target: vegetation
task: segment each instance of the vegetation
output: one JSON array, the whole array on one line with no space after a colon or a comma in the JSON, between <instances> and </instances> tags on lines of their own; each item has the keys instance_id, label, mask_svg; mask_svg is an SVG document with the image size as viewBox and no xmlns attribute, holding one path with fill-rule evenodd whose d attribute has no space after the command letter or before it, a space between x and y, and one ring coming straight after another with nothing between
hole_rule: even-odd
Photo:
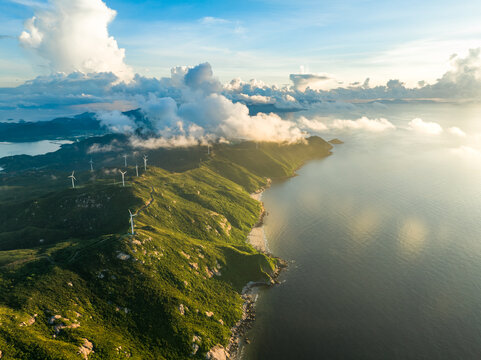
<instances>
[{"instance_id":1,"label":"vegetation","mask_svg":"<svg viewBox=\"0 0 481 360\"><path fill-rule=\"evenodd\" d=\"M97 171L77 171L78 188L69 190L68 172L61 164L70 159L70 164L79 164L88 155L87 151L98 138L75 144L77 150L68 147L42 157L32 157L24 164L1 176L0 208L0 349L3 359L201 359L215 344L226 344L231 335L230 329L242 316L240 291L250 281L269 281L277 265L277 260L259 252L246 243L247 235L260 216L261 205L248 194L268 184L267 177L289 177L305 160L328 155L331 146L319 138L311 138L307 144L288 145L242 143L234 145L216 145L209 157L205 147L149 151L149 170L135 177L135 168L129 167L126 188L111 180L118 175L115 168L107 166L119 161L120 150L96 154ZM135 212L135 236L130 235L128 208ZM123 139L107 139L120 145ZM37 163L42 163L41 169L34 169Z\"/></svg>"}]
</instances>

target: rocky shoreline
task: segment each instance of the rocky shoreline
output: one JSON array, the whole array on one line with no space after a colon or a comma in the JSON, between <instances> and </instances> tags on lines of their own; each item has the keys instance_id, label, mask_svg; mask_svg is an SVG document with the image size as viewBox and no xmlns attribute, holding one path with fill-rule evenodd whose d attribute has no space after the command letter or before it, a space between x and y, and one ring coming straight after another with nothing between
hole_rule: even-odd
<instances>
[{"instance_id":1,"label":"rocky shoreline","mask_svg":"<svg viewBox=\"0 0 481 360\"><path fill-rule=\"evenodd\" d=\"M277 280L282 270L287 267L287 262L277 257L279 264L269 282L249 282L244 288L242 292L242 298L244 299L243 308L243 314L242 319L237 322L235 326L231 329L232 333L232 336L226 349L226 359L234 360L238 360L242 346L251 342L247 337L247 333L252 327L256 318L255 305L258 295L259 288L264 287L271 287L280 283Z\"/></svg>"},{"instance_id":2,"label":"rocky shoreline","mask_svg":"<svg viewBox=\"0 0 481 360\"><path fill-rule=\"evenodd\" d=\"M243 306L243 314L242 319L238 321L232 329L232 336L225 351L226 359L235 360L239 358L242 346L251 342L247 337L247 333L252 327L256 318L255 307L255 303L258 296L259 288L264 287L270 287L278 284L277 279L283 269L287 267L287 262L277 257L278 264L269 282L250 282L242 289L242 297L244 301ZM262 210L258 222L256 223L248 236L247 241L259 251L272 256L269 252L268 246L265 240L263 225L263 219L267 214L261 201ZM250 196L259 202L265 189L264 188L255 193ZM271 183L269 178L267 188Z\"/></svg>"}]
</instances>

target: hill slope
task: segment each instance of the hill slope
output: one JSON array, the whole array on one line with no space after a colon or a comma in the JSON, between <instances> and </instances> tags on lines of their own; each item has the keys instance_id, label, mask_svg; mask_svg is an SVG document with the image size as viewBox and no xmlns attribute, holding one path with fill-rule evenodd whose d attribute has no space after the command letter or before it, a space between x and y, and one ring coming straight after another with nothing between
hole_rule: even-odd
<instances>
[{"instance_id":1,"label":"hill slope","mask_svg":"<svg viewBox=\"0 0 481 360\"><path fill-rule=\"evenodd\" d=\"M240 291L248 281L270 281L277 265L277 260L259 252L246 243L246 236L259 217L261 205L249 196L250 192L266 185L268 177L288 176L306 160L328 156L331 146L319 138L311 138L308 144L285 146L246 143L235 145L217 145L211 155L199 165L189 166L203 148L185 149L178 166L189 169L179 173L152 166L139 177L128 177L126 187L115 186L98 174L79 173L79 188L47 191L41 181L35 190L15 202L7 193L0 204L0 350L4 359L181 359L204 358L207 351L217 344L226 344L231 335L230 330L242 315ZM135 237L129 234L128 209L136 210ZM180 152L173 151L170 161ZM13 183L16 175L6 181ZM136 173L130 167L129 174Z\"/></svg>"}]
</instances>

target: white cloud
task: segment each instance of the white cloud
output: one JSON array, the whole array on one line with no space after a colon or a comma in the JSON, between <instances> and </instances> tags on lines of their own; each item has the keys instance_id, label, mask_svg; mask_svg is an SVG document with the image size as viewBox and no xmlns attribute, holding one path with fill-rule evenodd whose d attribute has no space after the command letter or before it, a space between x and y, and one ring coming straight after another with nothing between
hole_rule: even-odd
<instances>
[{"instance_id":1,"label":"white cloud","mask_svg":"<svg viewBox=\"0 0 481 360\"><path fill-rule=\"evenodd\" d=\"M329 126L330 129L343 130L362 130L370 132L382 132L387 130L391 130L397 128L390 122L384 118L374 119L370 119L366 117L362 117L356 120L345 120L337 119L332 122Z\"/></svg>"},{"instance_id":2,"label":"white cloud","mask_svg":"<svg viewBox=\"0 0 481 360\"><path fill-rule=\"evenodd\" d=\"M107 127L111 131L117 133L133 133L136 125L132 119L119 111L112 111L108 112L102 112L97 114L97 118L103 126Z\"/></svg>"},{"instance_id":3,"label":"white cloud","mask_svg":"<svg viewBox=\"0 0 481 360\"><path fill-rule=\"evenodd\" d=\"M328 128L323 122L313 119L310 120L303 116L300 116L298 120L299 124L305 128L318 132L322 132L328 130Z\"/></svg>"},{"instance_id":4,"label":"white cloud","mask_svg":"<svg viewBox=\"0 0 481 360\"><path fill-rule=\"evenodd\" d=\"M255 116L249 116L249 110L246 105L239 103L234 103L222 95L216 94L212 94L197 101L182 104L179 109L179 114L181 118L188 122L195 123L203 128L208 132L212 132L219 136L223 136L232 139L246 139L260 141L289 142L296 142L302 139L305 135L293 122L284 120L275 114L266 114L260 113Z\"/></svg>"},{"instance_id":5,"label":"white cloud","mask_svg":"<svg viewBox=\"0 0 481 360\"><path fill-rule=\"evenodd\" d=\"M200 19L200 23L204 25L211 25L226 24L231 22L225 19L208 16L206 17L202 17L204 18Z\"/></svg>"},{"instance_id":6,"label":"white cloud","mask_svg":"<svg viewBox=\"0 0 481 360\"><path fill-rule=\"evenodd\" d=\"M203 140L193 137L195 136L176 135L169 138L161 137L155 137L146 139L142 139L137 137L131 137L130 142L131 146L138 148L151 149L166 148L185 147L195 146L200 144Z\"/></svg>"},{"instance_id":7,"label":"white cloud","mask_svg":"<svg viewBox=\"0 0 481 360\"><path fill-rule=\"evenodd\" d=\"M95 143L88 148L87 152L88 154L97 153L111 152L115 151L119 151L122 149L119 145L118 147L118 142L115 140L109 144L105 145L100 145L102 144Z\"/></svg>"},{"instance_id":8,"label":"white cloud","mask_svg":"<svg viewBox=\"0 0 481 360\"><path fill-rule=\"evenodd\" d=\"M115 18L116 12L106 6L102 0L50 0L50 7L46 9L40 9L35 12L35 16L25 22L25 29L18 38L23 47L32 51L47 61L52 71L69 73L78 71L83 73L102 72L113 72L120 80L129 81L134 77L131 68L124 63L125 50L118 47L116 40L108 32L108 26Z\"/></svg>"},{"instance_id":9,"label":"white cloud","mask_svg":"<svg viewBox=\"0 0 481 360\"><path fill-rule=\"evenodd\" d=\"M237 94L236 99L244 102L248 104L274 104L276 101L270 97L261 95L248 95L242 93L238 95Z\"/></svg>"},{"instance_id":10,"label":"white cloud","mask_svg":"<svg viewBox=\"0 0 481 360\"><path fill-rule=\"evenodd\" d=\"M450 134L461 137L466 137L466 133L464 131L457 127L450 127L448 130Z\"/></svg>"},{"instance_id":11,"label":"white cloud","mask_svg":"<svg viewBox=\"0 0 481 360\"><path fill-rule=\"evenodd\" d=\"M420 133L430 135L438 135L442 133L443 132L443 128L437 123L433 122L426 122L419 118L415 118L408 123L408 130L414 131Z\"/></svg>"},{"instance_id":12,"label":"white cloud","mask_svg":"<svg viewBox=\"0 0 481 360\"><path fill-rule=\"evenodd\" d=\"M172 92L177 95L177 100L169 96L162 96L166 91L160 91L159 96L150 90L147 94L138 91L132 95L141 110L142 117L135 116L135 120L117 111L101 113L99 117L103 124L114 131L122 131L126 133L140 132L150 139L135 139L135 145L150 148L158 147L189 146L198 142L203 143L221 138L232 139L242 139L273 142L287 142L291 143L301 141L306 135L295 122L284 120L276 114L266 114L260 113L255 116L250 116L248 107L244 104L239 102L235 103L218 92L220 83L213 75L210 65L206 63L192 68L176 68L173 72L177 88L180 93ZM254 94L253 99L262 103L267 101L268 97ZM131 85L127 85L117 86L124 93ZM135 89L139 78L132 84Z\"/></svg>"},{"instance_id":13,"label":"white cloud","mask_svg":"<svg viewBox=\"0 0 481 360\"><path fill-rule=\"evenodd\" d=\"M290 74L290 79L292 82L295 89L300 91L304 91L308 88L315 90L328 90L335 87L339 87L339 83L329 75L325 74Z\"/></svg>"},{"instance_id":14,"label":"white cloud","mask_svg":"<svg viewBox=\"0 0 481 360\"><path fill-rule=\"evenodd\" d=\"M152 130L159 132L171 127L176 127L181 119L178 115L178 109L176 101L170 97L163 97L159 98L150 93L147 98L137 96L139 106L144 115L149 119Z\"/></svg>"}]
</instances>

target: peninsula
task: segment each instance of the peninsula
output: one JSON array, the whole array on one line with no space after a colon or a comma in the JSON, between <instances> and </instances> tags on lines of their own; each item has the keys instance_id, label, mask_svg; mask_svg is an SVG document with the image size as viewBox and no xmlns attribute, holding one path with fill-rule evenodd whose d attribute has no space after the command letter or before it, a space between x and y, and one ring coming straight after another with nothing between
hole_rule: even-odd
<instances>
[{"instance_id":1,"label":"peninsula","mask_svg":"<svg viewBox=\"0 0 481 360\"><path fill-rule=\"evenodd\" d=\"M266 186L269 179L289 176L306 161L329 155L332 146L317 136L300 143L290 144L241 142L236 144L216 144L211 148L201 147L150 150L145 153L149 160L145 171L142 162L143 151L129 147L127 140L120 136L109 135L65 145L57 152L36 157L20 156L0 159L0 164L5 170L0 177L0 359L203 359L228 345L234 326L243 316L241 291L248 282L271 282L280 261L247 243L247 236L258 221L262 210L261 203L249 195ZM73 169L77 180L73 190L68 177ZM133 236L129 220L129 209L135 214ZM126 172L124 187L119 172Z\"/></svg>"}]
</instances>

